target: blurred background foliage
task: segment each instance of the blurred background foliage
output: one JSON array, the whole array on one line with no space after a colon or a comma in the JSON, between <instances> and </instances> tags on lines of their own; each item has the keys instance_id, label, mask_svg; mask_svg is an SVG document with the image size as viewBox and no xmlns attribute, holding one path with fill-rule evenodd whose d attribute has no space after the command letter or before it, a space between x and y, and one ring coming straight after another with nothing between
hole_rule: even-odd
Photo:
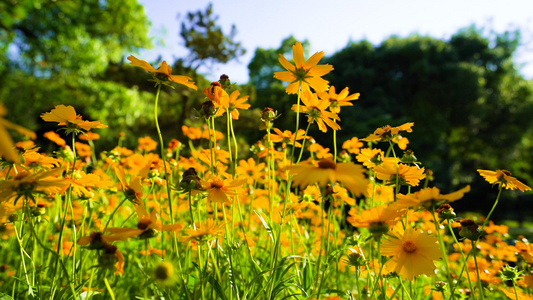
<instances>
[{"instance_id":1,"label":"blurred background foliage","mask_svg":"<svg viewBox=\"0 0 533 300\"><path fill-rule=\"evenodd\" d=\"M343 108L340 115L342 130L338 132L339 145L353 136L364 137L379 127L389 124L395 126L414 121L414 132L406 135L411 142L409 146L425 167L435 171L436 184L446 192L471 183L474 189L467 197L472 200L457 203L470 209L486 208L495 198L475 169L507 169L529 184L533 185L533 95L532 84L520 75L512 59L520 39L519 31L484 34L484 30L472 26L458 32L447 41L417 34L406 37L392 36L376 46L366 41L354 41L321 62L333 64L335 70L326 76L339 93L344 87L361 94L360 100L354 102L354 107ZM39 115L59 104L73 105L86 119L102 121L110 127L101 131L102 138L97 144L100 150L108 150L115 146L120 132L126 135L126 146L134 148L138 137L156 134L153 124L154 87L147 73L124 62L127 55L152 46L148 33L150 25L141 5L135 0L35 1L8 0L0 2L0 98L9 110L8 119L42 133L56 128L40 121ZM235 41L235 28L225 34L216 23L217 18L211 5L205 9L187 14L181 24L181 35L191 55L171 62L173 73L192 77L199 87L199 92L176 85L174 89L163 87L160 102L160 123L165 139L178 138L185 143L180 126L201 123L194 112L204 100L201 90L210 84L197 70L199 65L216 62L223 63L239 57L244 51L239 42ZM277 128L293 130L295 118L290 108L297 98L285 94L283 83L273 78L273 72L282 70L277 58L282 54L290 59L295 38L287 37L277 49L257 49L249 67L249 84L238 87L243 95L251 95L252 110L243 113L235 124L244 150L265 135L259 128L259 111L270 106L282 115L275 123ZM321 134L313 125L310 135L326 147L332 147L331 134ZM530 204L509 199L508 207L523 211ZM225 120L221 118L218 130L225 131ZM303 41L305 51L309 50L309 42ZM151 62L156 67L161 59Z\"/></svg>"}]
</instances>

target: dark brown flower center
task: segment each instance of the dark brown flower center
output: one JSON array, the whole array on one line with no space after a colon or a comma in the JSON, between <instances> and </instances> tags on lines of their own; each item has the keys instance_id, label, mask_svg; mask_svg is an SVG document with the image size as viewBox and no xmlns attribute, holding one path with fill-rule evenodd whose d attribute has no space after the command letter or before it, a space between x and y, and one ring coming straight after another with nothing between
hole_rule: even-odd
<instances>
[{"instance_id":1,"label":"dark brown flower center","mask_svg":"<svg viewBox=\"0 0 533 300\"><path fill-rule=\"evenodd\" d=\"M322 169L336 169L336 165L334 161L330 159L322 159L322 160L318 162L318 167Z\"/></svg>"},{"instance_id":2,"label":"dark brown flower center","mask_svg":"<svg viewBox=\"0 0 533 300\"><path fill-rule=\"evenodd\" d=\"M218 189L222 189L224 185L223 182L223 181L216 180L216 181L211 182L211 188Z\"/></svg>"},{"instance_id":3,"label":"dark brown flower center","mask_svg":"<svg viewBox=\"0 0 533 300\"><path fill-rule=\"evenodd\" d=\"M416 245L413 241L407 240L402 244L402 248L404 252L409 253L407 254L413 253L417 250L417 246Z\"/></svg>"}]
</instances>

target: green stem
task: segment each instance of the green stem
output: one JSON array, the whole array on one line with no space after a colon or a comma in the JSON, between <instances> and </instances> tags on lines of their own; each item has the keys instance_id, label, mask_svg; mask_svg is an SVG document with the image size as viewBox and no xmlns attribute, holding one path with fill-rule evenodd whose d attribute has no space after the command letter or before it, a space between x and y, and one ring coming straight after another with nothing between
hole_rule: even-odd
<instances>
[{"instance_id":1,"label":"green stem","mask_svg":"<svg viewBox=\"0 0 533 300\"><path fill-rule=\"evenodd\" d=\"M448 221L448 228L451 234L454 239L455 243L456 243L461 254L464 262L464 266L468 265L467 264L467 259L457 238L450 223ZM472 291L474 290L472 284L469 272L467 272L467 278L469 285L470 290ZM474 294L472 294L473 299L476 300L476 298ZM453 297L453 293L454 291L453 289L449 289L453 292L452 293L451 297Z\"/></svg>"}]
</instances>

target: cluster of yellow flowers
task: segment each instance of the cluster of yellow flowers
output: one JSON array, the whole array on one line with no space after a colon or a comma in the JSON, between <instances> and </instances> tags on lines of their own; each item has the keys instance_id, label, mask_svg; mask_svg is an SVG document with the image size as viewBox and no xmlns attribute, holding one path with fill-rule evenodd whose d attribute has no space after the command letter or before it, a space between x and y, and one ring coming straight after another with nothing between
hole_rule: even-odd
<instances>
[{"instance_id":1,"label":"cluster of yellow flowers","mask_svg":"<svg viewBox=\"0 0 533 300\"><path fill-rule=\"evenodd\" d=\"M106 278L110 274L133 274L141 270L147 284L161 285L159 293L180 293L206 299L208 285L219 298L225 290L239 299L251 292L272 294L284 286L287 299L297 286L305 299L394 298L401 294L407 299L421 298L423 292L434 297L483 297L489 289L499 289L509 298L526 299L533 288L533 271L533 248L525 238L513 245L506 242L507 228L488 222L503 189L532 190L505 170L477 170L489 183L498 186L499 194L489 215L483 220L458 219L451 205L471 190L469 185L447 195L429 185L433 176L417 160L404 134L413 132L414 123L378 128L365 138L353 137L342 144L342 152L338 154L335 132L341 129L340 110L359 98L359 93L350 94L347 87L338 92L321 77L332 71L332 66L318 64L324 53L320 52L305 60L301 43L293 45L294 65L281 54L279 61L286 71L276 72L273 77L288 83L286 93L298 95L293 111L306 114L309 125L316 123L321 132L333 129L334 153L317 143L297 126L294 132L273 127L277 113L267 107L262 114L266 134L263 140L252 146L252 156L240 160L232 120L239 120L239 110L249 109L248 98L232 88L225 76L203 89L206 99L200 110L207 124L202 127L181 127L189 143L174 140L164 145L157 123L159 143L149 137L139 137L137 148L130 149L118 146L96 158L93 141L100 139L92 130L105 128L101 121L85 121L72 106L60 105L41 115L43 120L56 123L72 140L71 145L56 132L48 132L43 135L58 146L53 156L42 152L31 141L19 142L16 149L5 128L15 129L34 139L35 134L0 118L0 152L3 164L0 173L0 225L3 230L0 246L17 239L21 264L17 268L15 255L8 255L5 264L18 270L13 275L33 291L38 266L46 264L50 277L60 276L62 280L51 279L51 296L65 280L76 299L83 286L91 294L104 291L110 295L122 287L118 279L111 285ZM158 88L175 82L197 90L190 77L174 75L166 61L157 68L130 55L128 61L152 74ZM227 116L228 137L215 129L213 118ZM275 286L277 276L286 276L283 283L298 278L299 283ZM301 258L290 272L284 260ZM422 292L405 287L404 280L423 287ZM93 275L95 266L104 271L101 281ZM221 149L217 143L225 138L228 149ZM513 290L505 288L501 278L512 284ZM147 260L152 256L160 257L157 264ZM324 278L330 274L337 280L330 282ZM14 282L0 276L0 283ZM0 117L6 115L4 107L0 106ZM431 282L435 283L433 289L424 288ZM146 257L143 264L137 255ZM154 274L147 272L153 266Z\"/></svg>"}]
</instances>

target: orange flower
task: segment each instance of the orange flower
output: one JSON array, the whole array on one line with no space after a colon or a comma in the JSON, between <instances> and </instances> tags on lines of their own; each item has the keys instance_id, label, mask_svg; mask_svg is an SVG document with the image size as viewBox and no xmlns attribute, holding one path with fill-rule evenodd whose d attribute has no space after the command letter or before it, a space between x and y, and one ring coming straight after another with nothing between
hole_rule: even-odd
<instances>
[{"instance_id":1,"label":"orange flower","mask_svg":"<svg viewBox=\"0 0 533 300\"><path fill-rule=\"evenodd\" d=\"M360 148L363 147L363 143L356 137L351 138L353 139L348 140L343 143L342 148L347 150L348 152L353 154L357 154L360 152Z\"/></svg>"},{"instance_id":2,"label":"orange flower","mask_svg":"<svg viewBox=\"0 0 533 300\"><path fill-rule=\"evenodd\" d=\"M91 141L100 139L100 135L96 133L91 132L89 131L84 134L79 136L80 140Z\"/></svg>"},{"instance_id":3,"label":"orange flower","mask_svg":"<svg viewBox=\"0 0 533 300\"><path fill-rule=\"evenodd\" d=\"M394 157L385 157L385 153L380 149L375 148L373 149L368 148L364 148L360 150L360 153L356 157L357 161L361 162L365 166L368 168L372 168L379 165L383 164L385 162L393 163L396 161Z\"/></svg>"},{"instance_id":4,"label":"orange flower","mask_svg":"<svg viewBox=\"0 0 533 300\"><path fill-rule=\"evenodd\" d=\"M336 163L330 159L322 159L316 165L308 163L301 163L297 165L287 167L288 170L294 175L292 179L294 185L298 185L303 189L312 184L317 183L321 186L324 186L328 183L340 182L349 190L357 196L365 195L368 182L364 175L364 170L360 165L356 165L352 163Z\"/></svg>"},{"instance_id":5,"label":"orange flower","mask_svg":"<svg viewBox=\"0 0 533 300\"><path fill-rule=\"evenodd\" d=\"M53 131L50 131L43 134L44 137L55 143L59 146L63 146L67 144L66 143L65 140L61 138L59 134L58 134Z\"/></svg>"},{"instance_id":6,"label":"orange flower","mask_svg":"<svg viewBox=\"0 0 533 300\"><path fill-rule=\"evenodd\" d=\"M101 124L101 121L84 121L80 115L77 115L75 110L72 106L58 105L49 112L41 114L41 118L45 121L50 122L56 122L60 125L66 126L67 132L74 132L80 129L87 131L93 128L105 128L108 126Z\"/></svg>"},{"instance_id":7,"label":"orange flower","mask_svg":"<svg viewBox=\"0 0 533 300\"><path fill-rule=\"evenodd\" d=\"M244 180L236 180L232 181L227 179L224 179L218 176L211 176L207 181L201 180L202 188L208 193L207 200L210 202L223 203L227 203L231 201L227 195L238 195L243 193L238 188L246 182L245 178Z\"/></svg>"},{"instance_id":8,"label":"orange flower","mask_svg":"<svg viewBox=\"0 0 533 300\"><path fill-rule=\"evenodd\" d=\"M190 82L191 78L187 76L172 75L172 68L164 60L161 64L157 69L153 68L150 64L143 60L137 58L131 55L126 58L129 60L131 65L140 67L145 70L154 75L157 79L161 79L165 81L173 82L184 85L190 88L197 90L197 88L194 82Z\"/></svg>"},{"instance_id":9,"label":"orange flower","mask_svg":"<svg viewBox=\"0 0 533 300\"><path fill-rule=\"evenodd\" d=\"M232 118L236 120L239 119L239 112L237 109L247 110L251 105L247 103L243 103L248 100L249 96L246 96L239 98L240 92L236 90L229 95L225 92L220 99L220 107L215 115L215 116L219 116L223 115L223 113L227 111L231 114Z\"/></svg>"},{"instance_id":10,"label":"orange flower","mask_svg":"<svg viewBox=\"0 0 533 300\"><path fill-rule=\"evenodd\" d=\"M79 142L75 142L76 152L77 155L81 157L87 158L91 156L92 153L91 146L84 143Z\"/></svg>"},{"instance_id":11,"label":"orange flower","mask_svg":"<svg viewBox=\"0 0 533 300\"><path fill-rule=\"evenodd\" d=\"M527 191L532 189L518 180L514 177L512 177L510 172L506 170L498 170L494 171L486 170L482 170L478 169L478 171L482 177L484 177L486 181L492 184L497 184L501 185L507 189L513 190L517 189L523 192Z\"/></svg>"},{"instance_id":12,"label":"orange flower","mask_svg":"<svg viewBox=\"0 0 533 300\"><path fill-rule=\"evenodd\" d=\"M299 108L300 113L306 113L308 118L308 123L317 122L319 129L323 132L327 132L327 128L326 125L330 127L334 130L341 130L340 126L332 120L341 120L336 113L326 111L328 106L328 102L323 100L319 100L316 94L309 91L305 91L301 98L304 105ZM296 111L298 110L297 105L293 105L292 110Z\"/></svg>"},{"instance_id":13,"label":"orange flower","mask_svg":"<svg viewBox=\"0 0 533 300\"><path fill-rule=\"evenodd\" d=\"M294 141L295 137L295 134L288 130L282 131L276 128L273 128L274 133L270 135L270 138L272 142L277 143L282 142L282 148L285 148L287 144L292 145ZM299 129L296 138L295 146L300 148L303 146L297 141L303 139L305 135L305 131L301 129Z\"/></svg>"},{"instance_id":14,"label":"orange flower","mask_svg":"<svg viewBox=\"0 0 533 300\"><path fill-rule=\"evenodd\" d=\"M400 131L412 132L412 128L411 127L415 124L411 122L410 123L406 123L400 126L394 127L392 127L389 125L376 129L373 134L372 134L365 138L360 140L367 141L379 141L383 142L388 141L396 137Z\"/></svg>"},{"instance_id":15,"label":"orange flower","mask_svg":"<svg viewBox=\"0 0 533 300\"><path fill-rule=\"evenodd\" d=\"M303 49L301 42L297 42L293 47L293 56L295 65L292 64L280 53L279 61L281 64L287 71L277 72L274 73L274 78L289 82L286 91L289 94L297 94L300 85L302 92L309 91L309 86L311 86L316 92L328 91L328 82L320 77L324 76L334 69L330 64L322 65L317 65L319 61L323 56L325 52L317 52L306 61L304 60Z\"/></svg>"},{"instance_id":16,"label":"orange flower","mask_svg":"<svg viewBox=\"0 0 533 300\"><path fill-rule=\"evenodd\" d=\"M320 98L329 102L329 111L336 113L340 113L340 106L353 106L353 104L349 102L355 100L359 99L360 93L355 93L348 96L349 92L349 88L347 87L345 88L338 94L335 93L335 87L331 86L328 92L316 92Z\"/></svg>"},{"instance_id":17,"label":"orange flower","mask_svg":"<svg viewBox=\"0 0 533 300\"><path fill-rule=\"evenodd\" d=\"M143 137L138 138L138 148L139 150L149 152L155 150L157 147L157 142L154 141L151 137L147 136Z\"/></svg>"},{"instance_id":18,"label":"orange flower","mask_svg":"<svg viewBox=\"0 0 533 300\"><path fill-rule=\"evenodd\" d=\"M239 164L236 168L236 173L240 175L245 176L249 185L253 185L254 182L259 180L262 178L264 173L262 173L265 169L265 163L256 164L254 158L250 158L247 160L239 160Z\"/></svg>"}]
</instances>

